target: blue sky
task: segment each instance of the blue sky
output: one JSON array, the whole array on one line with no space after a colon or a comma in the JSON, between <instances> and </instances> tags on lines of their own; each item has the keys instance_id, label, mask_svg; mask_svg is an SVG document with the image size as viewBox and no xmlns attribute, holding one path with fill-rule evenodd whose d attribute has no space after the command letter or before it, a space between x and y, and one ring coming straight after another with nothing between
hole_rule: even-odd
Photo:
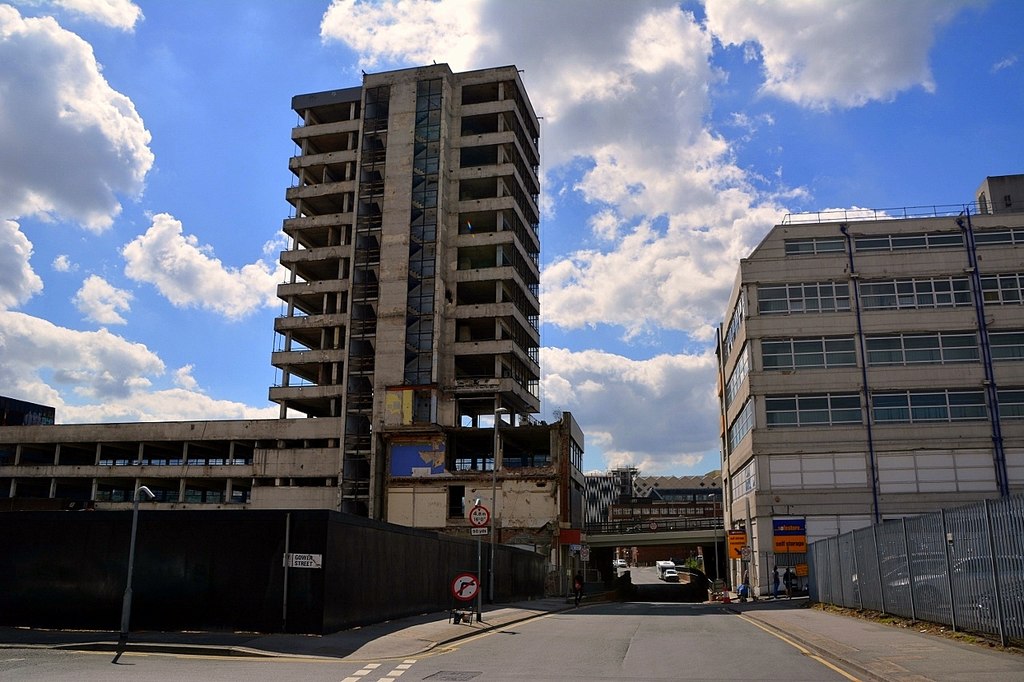
<instances>
[{"instance_id":1,"label":"blue sky","mask_svg":"<svg viewBox=\"0 0 1024 682\"><path fill-rule=\"evenodd\" d=\"M22 0L0 5L0 312L0 394L54 406L60 423L276 417L267 389L279 379L270 361L280 303L276 298L289 172L292 95L358 85L366 72L446 61L455 71L517 64L542 122L542 420L556 410L571 410L586 432L586 470L633 464L648 474L702 474L719 467L713 340L739 262L787 212L856 207L886 208L967 203L985 176L1024 172L1024 40L1024 4L1013 0L807 0L671 2L525 1L189 0L132 3L128 0Z\"/></svg>"}]
</instances>

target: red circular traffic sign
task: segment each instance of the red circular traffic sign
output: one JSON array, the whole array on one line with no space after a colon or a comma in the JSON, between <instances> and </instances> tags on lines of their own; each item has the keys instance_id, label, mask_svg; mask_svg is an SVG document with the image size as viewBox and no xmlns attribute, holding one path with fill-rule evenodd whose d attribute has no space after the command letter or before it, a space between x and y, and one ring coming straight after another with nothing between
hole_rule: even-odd
<instances>
[{"instance_id":1,"label":"red circular traffic sign","mask_svg":"<svg viewBox=\"0 0 1024 682\"><path fill-rule=\"evenodd\" d=\"M463 601L471 601L476 598L480 588L479 582L475 574L469 573L460 573L453 581L451 587L451 591L454 598Z\"/></svg>"},{"instance_id":2,"label":"red circular traffic sign","mask_svg":"<svg viewBox=\"0 0 1024 682\"><path fill-rule=\"evenodd\" d=\"M481 505L476 505L470 510L469 517L469 521L473 527L482 527L487 525L490 519L490 513L488 509Z\"/></svg>"}]
</instances>

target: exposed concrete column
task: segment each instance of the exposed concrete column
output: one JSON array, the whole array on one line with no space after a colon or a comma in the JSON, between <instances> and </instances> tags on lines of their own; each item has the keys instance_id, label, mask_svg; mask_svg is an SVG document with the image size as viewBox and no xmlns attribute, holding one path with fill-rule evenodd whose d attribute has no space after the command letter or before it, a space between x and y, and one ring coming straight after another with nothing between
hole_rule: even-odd
<instances>
[{"instance_id":1,"label":"exposed concrete column","mask_svg":"<svg viewBox=\"0 0 1024 682\"><path fill-rule=\"evenodd\" d=\"M60 466L60 460L61 444L59 443L55 446L54 457L54 463L53 461L54 466Z\"/></svg>"},{"instance_id":2,"label":"exposed concrete column","mask_svg":"<svg viewBox=\"0 0 1024 682\"><path fill-rule=\"evenodd\" d=\"M15 451L14 466L19 466L22 452L23 445L19 443L16 446ZM11 496L13 497L13 486ZM13 485L13 478L12 480L12 487Z\"/></svg>"},{"instance_id":3,"label":"exposed concrete column","mask_svg":"<svg viewBox=\"0 0 1024 682\"><path fill-rule=\"evenodd\" d=\"M52 499L56 497L56 478L50 478L50 485L49 490L48 497Z\"/></svg>"}]
</instances>

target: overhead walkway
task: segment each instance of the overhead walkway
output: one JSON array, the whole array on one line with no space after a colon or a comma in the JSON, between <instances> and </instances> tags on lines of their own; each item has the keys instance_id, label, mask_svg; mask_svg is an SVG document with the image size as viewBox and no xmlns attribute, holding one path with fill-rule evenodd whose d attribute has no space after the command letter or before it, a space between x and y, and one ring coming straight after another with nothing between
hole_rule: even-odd
<instances>
[{"instance_id":1,"label":"overhead walkway","mask_svg":"<svg viewBox=\"0 0 1024 682\"><path fill-rule=\"evenodd\" d=\"M652 546L670 544L701 544L719 542L725 542L727 537L722 518L698 518L656 519L630 520L588 525L585 531L587 545L591 547Z\"/></svg>"}]
</instances>

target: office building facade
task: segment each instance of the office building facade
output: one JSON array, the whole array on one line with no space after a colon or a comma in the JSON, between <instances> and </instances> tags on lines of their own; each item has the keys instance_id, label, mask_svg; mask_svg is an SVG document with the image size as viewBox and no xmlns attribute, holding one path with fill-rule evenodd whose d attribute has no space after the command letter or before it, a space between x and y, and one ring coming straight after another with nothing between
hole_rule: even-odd
<instances>
[{"instance_id":1,"label":"office building facade","mask_svg":"<svg viewBox=\"0 0 1024 682\"><path fill-rule=\"evenodd\" d=\"M986 178L972 203L948 207L787 216L741 264L718 337L722 464L726 528L745 531L748 558L763 586L772 565L802 564L803 556L792 551L794 534L810 541L876 523L1024 489L1024 211L1024 175Z\"/></svg>"}]
</instances>

